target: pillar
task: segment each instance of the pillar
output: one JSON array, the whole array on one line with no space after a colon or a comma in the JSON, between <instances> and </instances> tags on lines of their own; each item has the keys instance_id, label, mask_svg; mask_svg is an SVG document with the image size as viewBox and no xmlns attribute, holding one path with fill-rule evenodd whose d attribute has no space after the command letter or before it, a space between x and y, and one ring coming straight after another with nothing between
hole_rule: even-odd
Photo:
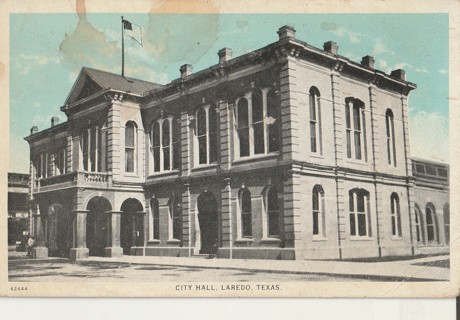
<instances>
[{"instance_id":1,"label":"pillar","mask_svg":"<svg viewBox=\"0 0 460 320\"><path fill-rule=\"evenodd\" d=\"M35 226L34 234L36 238L36 245L33 249L32 257L36 258L47 258L48 256L48 249L45 244L44 232L42 222L39 206L37 203L36 207L36 211L34 215L34 228Z\"/></svg>"},{"instance_id":2,"label":"pillar","mask_svg":"<svg viewBox=\"0 0 460 320\"><path fill-rule=\"evenodd\" d=\"M187 182L182 189L182 235L183 247L186 247L188 251L187 254L189 257L193 255L192 242L192 226L191 215L190 204L191 200L190 193L190 186Z\"/></svg>"},{"instance_id":3,"label":"pillar","mask_svg":"<svg viewBox=\"0 0 460 320\"><path fill-rule=\"evenodd\" d=\"M89 256L89 250L86 243L86 226L87 216L88 210L73 210L74 217L73 226L74 239L73 248L70 249L70 261L74 262L78 260L88 258Z\"/></svg>"},{"instance_id":4,"label":"pillar","mask_svg":"<svg viewBox=\"0 0 460 320\"><path fill-rule=\"evenodd\" d=\"M121 217L122 211L106 211L107 217L107 224L108 228L107 237L107 246L104 250L104 255L107 257L119 257L123 256L123 249L120 244L120 233Z\"/></svg>"}]
</instances>

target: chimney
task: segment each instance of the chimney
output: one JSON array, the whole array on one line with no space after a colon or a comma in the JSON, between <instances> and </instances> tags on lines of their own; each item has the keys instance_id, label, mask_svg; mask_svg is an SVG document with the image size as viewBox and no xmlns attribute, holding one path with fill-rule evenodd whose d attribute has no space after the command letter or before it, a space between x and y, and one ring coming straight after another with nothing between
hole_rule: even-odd
<instances>
[{"instance_id":1,"label":"chimney","mask_svg":"<svg viewBox=\"0 0 460 320\"><path fill-rule=\"evenodd\" d=\"M52 118L51 116L51 127L53 127L59 123L59 118L57 116L53 116Z\"/></svg>"},{"instance_id":2,"label":"chimney","mask_svg":"<svg viewBox=\"0 0 460 320\"><path fill-rule=\"evenodd\" d=\"M284 40L282 39L290 38L295 39L295 34L296 30L291 26L286 25L278 29L279 40Z\"/></svg>"},{"instance_id":3,"label":"chimney","mask_svg":"<svg viewBox=\"0 0 460 320\"><path fill-rule=\"evenodd\" d=\"M374 59L372 56L367 55L367 56L362 57L361 64L364 66L368 68L374 69L375 60Z\"/></svg>"},{"instance_id":4,"label":"chimney","mask_svg":"<svg viewBox=\"0 0 460 320\"><path fill-rule=\"evenodd\" d=\"M337 43L332 41L328 41L323 44L324 51L325 51L332 54L337 55L338 53L338 47Z\"/></svg>"},{"instance_id":5,"label":"chimney","mask_svg":"<svg viewBox=\"0 0 460 320\"><path fill-rule=\"evenodd\" d=\"M38 132L38 127L36 126L34 126L30 129L30 133L31 135L34 134Z\"/></svg>"},{"instance_id":6,"label":"chimney","mask_svg":"<svg viewBox=\"0 0 460 320\"><path fill-rule=\"evenodd\" d=\"M192 71L192 65L188 64L185 64L180 67L181 78L183 79L190 75L191 75Z\"/></svg>"},{"instance_id":7,"label":"chimney","mask_svg":"<svg viewBox=\"0 0 460 320\"><path fill-rule=\"evenodd\" d=\"M398 79L398 80L402 80L404 81L406 80L405 71L402 69L399 69L391 71L390 77L391 76Z\"/></svg>"},{"instance_id":8,"label":"chimney","mask_svg":"<svg viewBox=\"0 0 460 320\"><path fill-rule=\"evenodd\" d=\"M222 48L222 49L218 51L219 61L219 63L222 63L227 61L231 59L232 57L232 49L228 48Z\"/></svg>"}]
</instances>

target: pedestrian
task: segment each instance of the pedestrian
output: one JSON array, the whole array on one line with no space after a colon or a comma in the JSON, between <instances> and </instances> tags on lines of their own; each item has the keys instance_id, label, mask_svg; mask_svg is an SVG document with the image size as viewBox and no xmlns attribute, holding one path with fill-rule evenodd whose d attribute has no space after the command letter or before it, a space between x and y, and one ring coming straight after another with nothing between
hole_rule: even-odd
<instances>
[{"instance_id":1,"label":"pedestrian","mask_svg":"<svg viewBox=\"0 0 460 320\"><path fill-rule=\"evenodd\" d=\"M29 237L27 243L27 255L28 257L32 257L32 253L34 245L35 245L35 241L34 237L30 236Z\"/></svg>"}]
</instances>

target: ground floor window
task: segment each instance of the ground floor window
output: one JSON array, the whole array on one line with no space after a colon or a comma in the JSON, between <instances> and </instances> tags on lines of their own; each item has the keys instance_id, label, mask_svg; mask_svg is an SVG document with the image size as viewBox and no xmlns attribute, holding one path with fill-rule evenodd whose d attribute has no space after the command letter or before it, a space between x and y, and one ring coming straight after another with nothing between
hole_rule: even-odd
<instances>
[{"instance_id":1,"label":"ground floor window","mask_svg":"<svg viewBox=\"0 0 460 320\"><path fill-rule=\"evenodd\" d=\"M363 189L354 189L349 191L350 231L350 235L353 237L370 237L371 233L369 211L369 192Z\"/></svg>"}]
</instances>

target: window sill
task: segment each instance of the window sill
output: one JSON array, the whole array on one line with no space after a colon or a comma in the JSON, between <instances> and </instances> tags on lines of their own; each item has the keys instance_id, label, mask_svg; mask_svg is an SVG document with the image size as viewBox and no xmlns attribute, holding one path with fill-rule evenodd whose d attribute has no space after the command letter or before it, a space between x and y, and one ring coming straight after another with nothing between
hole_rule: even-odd
<instances>
[{"instance_id":1,"label":"window sill","mask_svg":"<svg viewBox=\"0 0 460 320\"><path fill-rule=\"evenodd\" d=\"M169 239L167 242L167 244L177 244L181 243L181 240L175 239Z\"/></svg>"},{"instance_id":2,"label":"window sill","mask_svg":"<svg viewBox=\"0 0 460 320\"><path fill-rule=\"evenodd\" d=\"M312 241L317 242L322 242L327 241L327 238L322 236L313 236Z\"/></svg>"},{"instance_id":3,"label":"window sill","mask_svg":"<svg viewBox=\"0 0 460 320\"><path fill-rule=\"evenodd\" d=\"M241 158L236 159L231 163L236 164L242 164L255 161L266 160L276 159L279 155L279 152L274 152L272 153L265 154L261 154L250 156L248 156Z\"/></svg>"},{"instance_id":4,"label":"window sill","mask_svg":"<svg viewBox=\"0 0 460 320\"><path fill-rule=\"evenodd\" d=\"M364 159L360 160L355 159L351 158L345 158L345 161L348 163L350 163L358 165L368 165L369 163L365 160Z\"/></svg>"},{"instance_id":5,"label":"window sill","mask_svg":"<svg viewBox=\"0 0 460 320\"><path fill-rule=\"evenodd\" d=\"M201 164L194 167L191 171L194 172L210 170L215 169L219 167L219 163L212 163L210 164Z\"/></svg>"},{"instance_id":6,"label":"window sill","mask_svg":"<svg viewBox=\"0 0 460 320\"><path fill-rule=\"evenodd\" d=\"M316 153L311 152L310 155L310 157L320 159L325 159L323 155Z\"/></svg>"},{"instance_id":7,"label":"window sill","mask_svg":"<svg viewBox=\"0 0 460 320\"><path fill-rule=\"evenodd\" d=\"M252 243L254 242L253 238L237 238L236 240L235 238L235 243Z\"/></svg>"},{"instance_id":8,"label":"window sill","mask_svg":"<svg viewBox=\"0 0 460 320\"><path fill-rule=\"evenodd\" d=\"M159 244L161 241L158 239L154 239L153 240L149 240L148 239L147 244Z\"/></svg>"},{"instance_id":9,"label":"window sill","mask_svg":"<svg viewBox=\"0 0 460 320\"><path fill-rule=\"evenodd\" d=\"M174 175L179 173L179 170L175 169L175 170L160 172L156 172L152 174L150 174L147 178L147 179L150 178L156 177L155 178L163 176Z\"/></svg>"},{"instance_id":10,"label":"window sill","mask_svg":"<svg viewBox=\"0 0 460 320\"><path fill-rule=\"evenodd\" d=\"M281 240L278 238L263 238L259 241L262 243L281 243Z\"/></svg>"},{"instance_id":11,"label":"window sill","mask_svg":"<svg viewBox=\"0 0 460 320\"><path fill-rule=\"evenodd\" d=\"M357 236L350 236L350 240L353 241L373 241L374 239L372 237L364 236L361 237Z\"/></svg>"},{"instance_id":12,"label":"window sill","mask_svg":"<svg viewBox=\"0 0 460 320\"><path fill-rule=\"evenodd\" d=\"M138 177L140 176L135 173L129 172L125 172L123 175L123 176L128 177L140 178Z\"/></svg>"}]
</instances>

